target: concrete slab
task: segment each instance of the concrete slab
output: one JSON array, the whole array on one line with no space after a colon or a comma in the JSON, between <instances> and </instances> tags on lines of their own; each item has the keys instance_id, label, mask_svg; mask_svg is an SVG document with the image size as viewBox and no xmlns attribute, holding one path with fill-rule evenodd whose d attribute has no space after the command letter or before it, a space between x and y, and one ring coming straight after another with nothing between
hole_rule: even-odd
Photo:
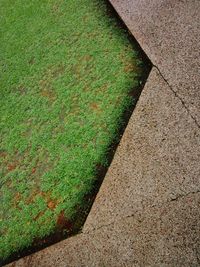
<instances>
[{"instance_id":1,"label":"concrete slab","mask_svg":"<svg viewBox=\"0 0 200 267\"><path fill-rule=\"evenodd\" d=\"M199 129L180 101L166 83L154 67L151 73L140 98L137 106L133 113L119 146L90 213L84 226L83 233L99 227L113 222L125 216L129 216L142 209L147 206L162 205L162 203L192 192L196 192L200 190L200 133Z\"/></svg>"},{"instance_id":2,"label":"concrete slab","mask_svg":"<svg viewBox=\"0 0 200 267\"><path fill-rule=\"evenodd\" d=\"M68 239L37 253L9 265L9 267L58 267L87 266L94 267L113 266L117 267L126 266L153 266L157 267L164 266L199 266L200 262L200 214L198 211L200 204L200 193L189 194L185 197L181 197L174 201L170 201L164 204L160 207L154 207L148 208L136 213L130 217L126 217L112 224L99 229L89 234L82 234Z\"/></svg>"},{"instance_id":3,"label":"concrete slab","mask_svg":"<svg viewBox=\"0 0 200 267\"><path fill-rule=\"evenodd\" d=\"M151 60L160 70L162 74L180 98L200 126L200 115L199 111L200 107L200 92L199 88L200 80L200 18L200 0L184 0L180 1L168 0L109 0L122 18L132 33Z\"/></svg>"}]
</instances>

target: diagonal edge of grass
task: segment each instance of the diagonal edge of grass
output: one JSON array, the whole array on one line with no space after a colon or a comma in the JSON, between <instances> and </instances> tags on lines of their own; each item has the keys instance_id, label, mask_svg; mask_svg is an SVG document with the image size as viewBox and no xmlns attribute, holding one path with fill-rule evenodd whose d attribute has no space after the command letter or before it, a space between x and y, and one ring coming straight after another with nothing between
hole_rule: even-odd
<instances>
[{"instance_id":1,"label":"diagonal edge of grass","mask_svg":"<svg viewBox=\"0 0 200 267\"><path fill-rule=\"evenodd\" d=\"M48 246L80 232L83 225L91 208L97 194L105 176L108 168L111 163L116 150L119 143L122 135L128 123L130 117L138 100L143 88L146 81L151 70L152 65L150 61L141 48L130 32L128 36L134 48L138 53L139 57L143 63L143 70L141 74L141 82L137 88L134 87L130 92L130 95L132 100L124 109L122 116L121 115L119 126L117 131L110 146L105 157L107 161L107 166L100 165L96 166L96 179L90 192L85 195L84 200L82 204L79 208L78 215L73 218L73 221L67 222L59 229L55 229L54 233L49 235L44 238L35 240L32 246L17 253L15 253L10 257L4 261L0 262L0 264L6 264L40 250ZM127 30L127 28L109 1L106 1L108 7L107 10L109 16L114 16L116 19L119 27ZM63 231L67 227L69 231Z\"/></svg>"}]
</instances>

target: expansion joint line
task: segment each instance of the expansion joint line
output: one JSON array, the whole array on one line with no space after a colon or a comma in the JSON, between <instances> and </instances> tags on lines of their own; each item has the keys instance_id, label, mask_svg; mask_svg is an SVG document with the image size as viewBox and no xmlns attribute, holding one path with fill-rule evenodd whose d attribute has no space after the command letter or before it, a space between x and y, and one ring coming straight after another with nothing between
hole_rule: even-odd
<instances>
[{"instance_id":1,"label":"expansion joint line","mask_svg":"<svg viewBox=\"0 0 200 267\"><path fill-rule=\"evenodd\" d=\"M192 191L185 194L178 195L174 198L170 199L158 204L148 205L144 208L143 206L143 210L145 209L149 209L163 206L164 205L172 202L176 202L182 199L191 195L199 194L200 192L200 190L195 190L197 191ZM115 224L116 222L115 220L106 224L102 224L102 225L98 227L94 227L93 229L85 231L82 229L80 232L80 234L86 235L91 233L95 231L97 231L103 228L108 227ZM126 215L120 218L124 220L125 219L134 217L136 214L141 212L141 210L136 210L135 212L128 215Z\"/></svg>"},{"instance_id":2,"label":"expansion joint line","mask_svg":"<svg viewBox=\"0 0 200 267\"><path fill-rule=\"evenodd\" d=\"M195 117L191 114L189 109L182 98L177 94L177 93L172 87L167 80L163 75L158 67L159 66L157 66L153 64L153 67L156 68L159 73L163 79L167 84L168 86L171 90L175 96L176 97L180 100L182 104L187 111L189 115L192 119L199 129L200 129L200 126Z\"/></svg>"}]
</instances>

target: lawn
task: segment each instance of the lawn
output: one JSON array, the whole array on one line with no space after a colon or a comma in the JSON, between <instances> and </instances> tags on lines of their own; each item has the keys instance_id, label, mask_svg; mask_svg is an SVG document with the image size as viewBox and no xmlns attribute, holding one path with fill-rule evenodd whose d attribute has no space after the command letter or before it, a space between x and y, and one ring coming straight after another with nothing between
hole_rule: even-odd
<instances>
[{"instance_id":1,"label":"lawn","mask_svg":"<svg viewBox=\"0 0 200 267\"><path fill-rule=\"evenodd\" d=\"M109 13L106 2L101 0L14 0L0 0L0 119L1 138L0 157L1 167L0 190L0 259L6 259L14 253L29 247L37 238L42 238L54 232L60 225L65 227L67 221L73 221L83 204L84 196L92 191L97 177L98 166L108 166L107 156L109 148L115 139L119 128L122 122L122 113L132 105L131 89L137 90L142 74L142 64L128 37L128 33L124 29L119 27L117 20Z\"/></svg>"}]
</instances>

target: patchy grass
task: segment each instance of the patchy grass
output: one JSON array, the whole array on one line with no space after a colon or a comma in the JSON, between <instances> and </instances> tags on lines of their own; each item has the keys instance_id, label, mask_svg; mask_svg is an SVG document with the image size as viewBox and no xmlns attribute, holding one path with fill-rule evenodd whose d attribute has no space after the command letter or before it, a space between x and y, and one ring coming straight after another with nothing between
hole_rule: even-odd
<instances>
[{"instance_id":1,"label":"patchy grass","mask_svg":"<svg viewBox=\"0 0 200 267\"><path fill-rule=\"evenodd\" d=\"M0 191L1 203L0 212L0 256L3 260L12 254L31 245L35 239L44 237L55 231L56 227L67 227L76 214L77 209L82 203L84 195L92 190L96 176L96 165L107 165L107 153L109 146L116 137L117 130L120 126L122 114L129 106L132 101L129 92L133 87L137 88L141 74L141 63L128 39L128 33L119 28L116 19L108 15L105 1L92 0L43 0L1 0L0 7L0 64L1 104L0 115L1 141L0 156L1 168Z\"/></svg>"}]
</instances>

